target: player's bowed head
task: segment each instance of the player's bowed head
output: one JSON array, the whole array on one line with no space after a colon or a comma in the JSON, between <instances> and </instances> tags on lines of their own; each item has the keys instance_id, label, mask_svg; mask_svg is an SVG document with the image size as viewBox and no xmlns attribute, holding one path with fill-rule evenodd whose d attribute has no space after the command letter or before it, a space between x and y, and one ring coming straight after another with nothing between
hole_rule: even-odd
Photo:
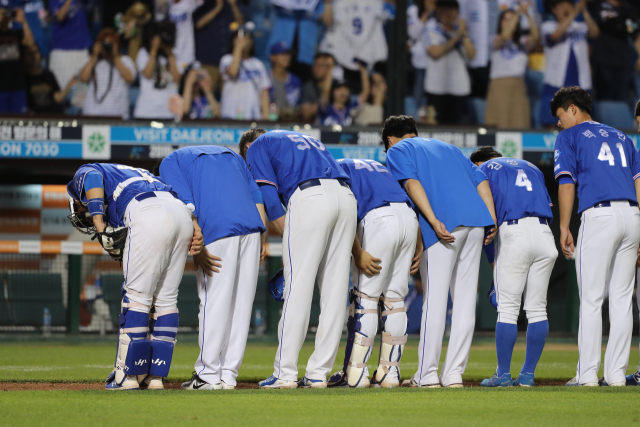
<instances>
[{"instance_id":1,"label":"player's bowed head","mask_svg":"<svg viewBox=\"0 0 640 427\"><path fill-rule=\"evenodd\" d=\"M247 151L253 142L260 136L266 133L267 131L263 129L259 128L251 129L244 132L240 139L239 146L239 153L246 162Z\"/></svg>"},{"instance_id":2,"label":"player's bowed head","mask_svg":"<svg viewBox=\"0 0 640 427\"><path fill-rule=\"evenodd\" d=\"M571 87L564 87L560 89L555 93L553 98L550 103L551 114L558 119L558 127L562 130L568 129L586 121L591 121L592 100L588 92L576 85Z\"/></svg>"}]
</instances>

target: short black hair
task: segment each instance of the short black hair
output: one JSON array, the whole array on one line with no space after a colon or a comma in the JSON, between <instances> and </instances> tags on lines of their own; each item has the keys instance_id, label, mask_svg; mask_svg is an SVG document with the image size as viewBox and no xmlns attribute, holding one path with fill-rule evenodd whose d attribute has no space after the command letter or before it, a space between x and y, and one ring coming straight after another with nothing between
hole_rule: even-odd
<instances>
[{"instance_id":1,"label":"short black hair","mask_svg":"<svg viewBox=\"0 0 640 427\"><path fill-rule=\"evenodd\" d=\"M637 104L636 104L634 117L639 117L640 115L640 99Z\"/></svg>"},{"instance_id":2,"label":"short black hair","mask_svg":"<svg viewBox=\"0 0 640 427\"><path fill-rule=\"evenodd\" d=\"M485 162L495 158L504 157L501 153L497 151L491 146L485 146L479 148L471 154L470 159L473 163L481 162Z\"/></svg>"},{"instance_id":3,"label":"short black hair","mask_svg":"<svg viewBox=\"0 0 640 427\"><path fill-rule=\"evenodd\" d=\"M571 105L574 105L584 112L590 115L592 110L592 99L588 92L577 86L573 86L569 87L564 87L560 89L555 93L553 98L550 103L551 113L553 117L557 117L557 110L561 108L566 111Z\"/></svg>"},{"instance_id":4,"label":"short black hair","mask_svg":"<svg viewBox=\"0 0 640 427\"><path fill-rule=\"evenodd\" d=\"M314 57L314 61L320 58L330 58L334 60L335 63L335 58L331 53L325 52L317 52Z\"/></svg>"},{"instance_id":5,"label":"short black hair","mask_svg":"<svg viewBox=\"0 0 640 427\"><path fill-rule=\"evenodd\" d=\"M416 123L413 117L405 115L398 116L390 116L384 123L381 135L385 147L385 151L389 149L389 144L388 137L395 137L400 138L406 135L411 134L419 135L418 134Z\"/></svg>"},{"instance_id":6,"label":"short black hair","mask_svg":"<svg viewBox=\"0 0 640 427\"><path fill-rule=\"evenodd\" d=\"M437 0L435 5L436 9L452 9L459 10L459 4L457 0Z\"/></svg>"},{"instance_id":7,"label":"short black hair","mask_svg":"<svg viewBox=\"0 0 640 427\"><path fill-rule=\"evenodd\" d=\"M572 0L547 0L546 3L546 9L550 12L552 12L552 9L557 5L563 3L569 3L573 6L574 5L574 1Z\"/></svg>"},{"instance_id":8,"label":"short black hair","mask_svg":"<svg viewBox=\"0 0 640 427\"><path fill-rule=\"evenodd\" d=\"M240 139L239 146L239 152L242 157L246 160L246 156L248 148L247 149L247 144L254 142L258 137L268 132L264 129L256 128L254 129L250 129L244 132Z\"/></svg>"}]
</instances>

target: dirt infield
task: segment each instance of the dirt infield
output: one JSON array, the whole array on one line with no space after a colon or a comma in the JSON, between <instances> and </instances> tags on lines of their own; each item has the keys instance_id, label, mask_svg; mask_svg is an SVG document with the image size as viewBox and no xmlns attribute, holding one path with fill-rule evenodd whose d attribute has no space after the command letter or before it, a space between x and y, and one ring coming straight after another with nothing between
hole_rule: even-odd
<instances>
[{"instance_id":1,"label":"dirt infield","mask_svg":"<svg viewBox=\"0 0 640 427\"><path fill-rule=\"evenodd\" d=\"M40 391L63 390L79 391L80 390L100 390L104 389L104 383L66 383L44 382L26 382L22 383L4 382L0 384L0 391ZM536 381L536 386L564 386L566 381L547 380ZM244 382L238 384L236 389L258 389L258 383L252 383ZM176 390L180 389L180 382L167 382L164 389ZM463 383L465 387L480 387L480 381L471 381Z\"/></svg>"}]
</instances>

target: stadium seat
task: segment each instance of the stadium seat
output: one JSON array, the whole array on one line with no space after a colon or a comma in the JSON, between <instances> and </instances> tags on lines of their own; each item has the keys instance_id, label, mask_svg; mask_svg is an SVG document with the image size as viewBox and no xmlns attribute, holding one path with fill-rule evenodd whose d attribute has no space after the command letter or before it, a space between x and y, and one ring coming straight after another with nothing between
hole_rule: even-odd
<instances>
[{"instance_id":1,"label":"stadium seat","mask_svg":"<svg viewBox=\"0 0 640 427\"><path fill-rule=\"evenodd\" d=\"M7 272L7 292L14 326L43 326L43 309L48 308L51 314L51 326L64 326L66 322L66 309L63 302L62 279L60 273L20 272Z\"/></svg>"},{"instance_id":2,"label":"stadium seat","mask_svg":"<svg viewBox=\"0 0 640 427\"><path fill-rule=\"evenodd\" d=\"M594 118L600 122L621 130L627 130L632 129L636 126L633 114L628 106L625 102L617 101L600 101L594 104Z\"/></svg>"},{"instance_id":3,"label":"stadium seat","mask_svg":"<svg viewBox=\"0 0 640 427\"><path fill-rule=\"evenodd\" d=\"M200 302L198 294L197 283L195 274L185 274L181 280L178 296L179 322L180 326L185 326L198 328L199 321L198 323L199 306Z\"/></svg>"},{"instance_id":4,"label":"stadium seat","mask_svg":"<svg viewBox=\"0 0 640 427\"><path fill-rule=\"evenodd\" d=\"M109 307L109 314L114 327L118 327L119 316L121 309L121 305L122 295L121 291L124 280L124 277L122 273L103 273L99 275L100 284L103 294L103 298Z\"/></svg>"}]
</instances>

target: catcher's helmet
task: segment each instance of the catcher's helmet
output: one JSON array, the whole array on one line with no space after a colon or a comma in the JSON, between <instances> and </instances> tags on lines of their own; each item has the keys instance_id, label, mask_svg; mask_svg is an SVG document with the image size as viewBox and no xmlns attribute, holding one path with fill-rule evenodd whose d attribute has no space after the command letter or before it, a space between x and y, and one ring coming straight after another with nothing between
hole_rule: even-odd
<instances>
[{"instance_id":1,"label":"catcher's helmet","mask_svg":"<svg viewBox=\"0 0 640 427\"><path fill-rule=\"evenodd\" d=\"M71 221L71 222L74 227L79 231L84 234L91 235L95 234L97 231L92 221L91 222L91 217L88 211L78 212L79 207L82 205L81 202L69 196L69 206L71 214L66 217Z\"/></svg>"}]
</instances>

